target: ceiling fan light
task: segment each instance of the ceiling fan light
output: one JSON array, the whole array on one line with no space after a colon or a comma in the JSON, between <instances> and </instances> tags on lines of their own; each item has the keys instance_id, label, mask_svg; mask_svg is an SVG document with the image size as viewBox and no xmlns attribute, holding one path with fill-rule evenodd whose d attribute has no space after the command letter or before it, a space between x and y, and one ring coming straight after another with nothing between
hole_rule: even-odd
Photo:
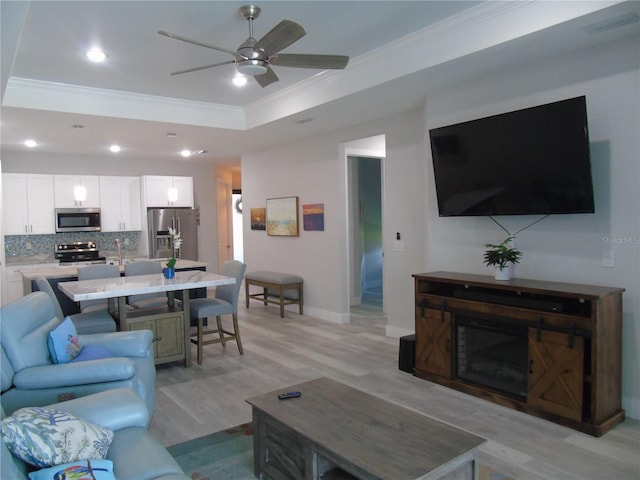
<instances>
[{"instance_id":1,"label":"ceiling fan light","mask_svg":"<svg viewBox=\"0 0 640 480\"><path fill-rule=\"evenodd\" d=\"M232 81L234 85L240 87L245 86L247 82L247 78L246 76L239 73L238 73L233 77Z\"/></svg>"},{"instance_id":2,"label":"ceiling fan light","mask_svg":"<svg viewBox=\"0 0 640 480\"><path fill-rule=\"evenodd\" d=\"M257 59L248 59L244 60L238 61L237 68L238 72L244 75L254 76L261 75L267 72L267 64L265 61Z\"/></svg>"}]
</instances>

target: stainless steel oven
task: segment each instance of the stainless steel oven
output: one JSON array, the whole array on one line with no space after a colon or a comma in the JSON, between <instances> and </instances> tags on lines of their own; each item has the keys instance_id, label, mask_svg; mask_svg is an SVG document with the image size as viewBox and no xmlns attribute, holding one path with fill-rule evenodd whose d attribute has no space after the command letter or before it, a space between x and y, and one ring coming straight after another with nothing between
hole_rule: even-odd
<instances>
[{"instance_id":1,"label":"stainless steel oven","mask_svg":"<svg viewBox=\"0 0 640 480\"><path fill-rule=\"evenodd\" d=\"M97 232L101 231L101 213L99 208L55 208L56 232Z\"/></svg>"},{"instance_id":2,"label":"stainless steel oven","mask_svg":"<svg viewBox=\"0 0 640 480\"><path fill-rule=\"evenodd\" d=\"M104 256L100 256L99 251L95 242L89 241L91 242L75 242L58 244L54 255L56 259L58 259L61 266L76 266L94 264L102 264L106 263L106 259Z\"/></svg>"}]
</instances>

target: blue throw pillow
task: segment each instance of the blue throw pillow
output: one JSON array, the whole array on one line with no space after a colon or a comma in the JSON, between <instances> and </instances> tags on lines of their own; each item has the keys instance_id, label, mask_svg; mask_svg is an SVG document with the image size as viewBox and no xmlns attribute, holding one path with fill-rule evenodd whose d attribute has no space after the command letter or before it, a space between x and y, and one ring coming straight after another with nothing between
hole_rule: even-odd
<instances>
[{"instance_id":1,"label":"blue throw pillow","mask_svg":"<svg viewBox=\"0 0 640 480\"><path fill-rule=\"evenodd\" d=\"M78 356L71 360L73 362L78 362L92 360L114 357L109 351L102 347L95 345L86 345L82 347L82 348Z\"/></svg>"},{"instance_id":2,"label":"blue throw pillow","mask_svg":"<svg viewBox=\"0 0 640 480\"><path fill-rule=\"evenodd\" d=\"M93 459L63 464L29 473L27 477L31 480L48 480L73 479L116 480L113 471L113 463L109 460L102 460Z\"/></svg>"},{"instance_id":3,"label":"blue throw pillow","mask_svg":"<svg viewBox=\"0 0 640 480\"><path fill-rule=\"evenodd\" d=\"M70 317L66 317L62 323L49 333L48 342L48 347L53 363L67 363L77 357L81 350L76 329Z\"/></svg>"}]
</instances>

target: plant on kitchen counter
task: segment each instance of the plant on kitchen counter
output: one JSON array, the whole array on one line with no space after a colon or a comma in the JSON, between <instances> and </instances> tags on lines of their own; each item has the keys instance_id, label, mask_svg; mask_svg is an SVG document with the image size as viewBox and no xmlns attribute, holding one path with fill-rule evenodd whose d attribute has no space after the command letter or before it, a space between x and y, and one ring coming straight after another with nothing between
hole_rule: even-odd
<instances>
[{"instance_id":1,"label":"plant on kitchen counter","mask_svg":"<svg viewBox=\"0 0 640 480\"><path fill-rule=\"evenodd\" d=\"M166 263L167 268L175 268L177 255L182 242L181 235L176 229L169 227L169 233L171 238L173 254L173 257L168 260L167 265Z\"/></svg>"}]
</instances>

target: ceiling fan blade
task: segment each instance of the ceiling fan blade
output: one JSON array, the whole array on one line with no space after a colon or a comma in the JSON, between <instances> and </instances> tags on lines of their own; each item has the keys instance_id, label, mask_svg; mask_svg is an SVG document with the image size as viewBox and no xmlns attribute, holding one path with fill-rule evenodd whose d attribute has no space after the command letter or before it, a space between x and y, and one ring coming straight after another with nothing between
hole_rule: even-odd
<instances>
[{"instance_id":1,"label":"ceiling fan blade","mask_svg":"<svg viewBox=\"0 0 640 480\"><path fill-rule=\"evenodd\" d=\"M269 67L265 74L253 76L259 85L263 88L275 82L279 81L279 79L273 70Z\"/></svg>"},{"instance_id":2,"label":"ceiling fan blade","mask_svg":"<svg viewBox=\"0 0 640 480\"><path fill-rule=\"evenodd\" d=\"M167 37L200 46L228 53L235 57L239 57L238 53L234 51L212 45L191 39L175 34L161 30L156 33Z\"/></svg>"},{"instance_id":3,"label":"ceiling fan blade","mask_svg":"<svg viewBox=\"0 0 640 480\"><path fill-rule=\"evenodd\" d=\"M223 65L231 64L235 63L235 60L230 60L228 61L222 62L214 64L203 66L186 69L173 72L169 75L176 75L193 72L197 71L211 68Z\"/></svg>"},{"instance_id":4,"label":"ceiling fan blade","mask_svg":"<svg viewBox=\"0 0 640 480\"><path fill-rule=\"evenodd\" d=\"M274 55L303 37L306 33L303 27L293 21L287 20L283 20L265 35L256 43L255 48L265 50L269 56Z\"/></svg>"},{"instance_id":5,"label":"ceiling fan blade","mask_svg":"<svg viewBox=\"0 0 640 480\"><path fill-rule=\"evenodd\" d=\"M269 59L269 63L273 65L288 67L326 69L344 69L348 63L350 57L339 55L326 55L304 54L280 54Z\"/></svg>"}]
</instances>

